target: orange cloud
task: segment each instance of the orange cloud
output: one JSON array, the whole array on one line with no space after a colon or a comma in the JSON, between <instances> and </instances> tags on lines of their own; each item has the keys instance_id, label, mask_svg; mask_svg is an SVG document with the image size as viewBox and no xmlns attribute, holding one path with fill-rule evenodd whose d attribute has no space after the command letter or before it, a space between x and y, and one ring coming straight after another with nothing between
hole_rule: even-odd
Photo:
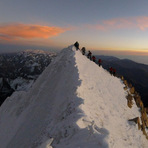
<instances>
[{"instance_id":1,"label":"orange cloud","mask_svg":"<svg viewBox=\"0 0 148 148\"><path fill-rule=\"evenodd\" d=\"M148 17L146 16L140 16L138 17L121 18L113 18L115 19L104 20L100 23L92 27L98 30L105 31L103 30L119 29L138 29L143 31L144 30L148 29Z\"/></svg>"},{"instance_id":2,"label":"orange cloud","mask_svg":"<svg viewBox=\"0 0 148 148\"><path fill-rule=\"evenodd\" d=\"M2 40L6 40L22 38L26 39L35 38L47 38L58 35L61 33L62 33L68 30L68 29L57 27L45 26L29 24L28 25L26 24L7 24L5 25L0 25L0 39Z\"/></svg>"}]
</instances>

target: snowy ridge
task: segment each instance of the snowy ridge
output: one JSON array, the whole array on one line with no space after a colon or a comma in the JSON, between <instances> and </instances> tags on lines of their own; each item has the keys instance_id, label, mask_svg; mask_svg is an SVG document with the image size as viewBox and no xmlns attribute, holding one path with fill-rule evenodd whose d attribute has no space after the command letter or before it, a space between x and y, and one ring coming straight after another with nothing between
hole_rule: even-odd
<instances>
[{"instance_id":1,"label":"snowy ridge","mask_svg":"<svg viewBox=\"0 0 148 148\"><path fill-rule=\"evenodd\" d=\"M112 76L102 68L97 66L96 64L88 59L84 56L72 46L64 49L52 62L39 77L31 89L27 92L16 92L4 102L0 109L0 142L1 148L69 148L125 148L147 148L148 142L135 123L128 122L129 119L139 116L138 108L136 107L135 102L131 109L127 107L126 93L123 88L124 86L120 79Z\"/></svg>"}]
</instances>

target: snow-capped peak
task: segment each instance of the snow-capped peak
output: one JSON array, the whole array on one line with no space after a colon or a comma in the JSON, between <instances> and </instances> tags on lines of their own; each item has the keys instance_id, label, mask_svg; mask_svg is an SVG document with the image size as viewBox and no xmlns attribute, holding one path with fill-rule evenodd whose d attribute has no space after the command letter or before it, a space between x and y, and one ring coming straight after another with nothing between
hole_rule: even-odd
<instances>
[{"instance_id":1,"label":"snow-capped peak","mask_svg":"<svg viewBox=\"0 0 148 148\"><path fill-rule=\"evenodd\" d=\"M45 54L46 52L46 54L48 53L43 50L36 49L36 50L31 49L27 49L22 52L27 53L32 53L41 54Z\"/></svg>"},{"instance_id":2,"label":"snow-capped peak","mask_svg":"<svg viewBox=\"0 0 148 148\"><path fill-rule=\"evenodd\" d=\"M25 93L23 92L17 92L7 99L1 107L0 110L0 142L1 148L52 148L120 148L145 148L148 146L148 142L142 132L138 130L137 125L128 121L130 119L139 116L139 112L134 102L132 109L127 107L126 91L123 89L124 85L120 79L112 76L106 71L104 69L88 59L84 56L72 46L64 49L59 54L45 70L37 80L29 91Z\"/></svg>"}]
</instances>

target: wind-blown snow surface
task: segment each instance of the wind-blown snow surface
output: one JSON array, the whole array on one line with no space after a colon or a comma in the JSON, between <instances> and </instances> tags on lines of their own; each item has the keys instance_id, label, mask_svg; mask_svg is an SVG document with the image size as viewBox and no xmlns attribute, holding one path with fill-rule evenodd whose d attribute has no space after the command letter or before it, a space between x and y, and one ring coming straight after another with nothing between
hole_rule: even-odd
<instances>
[{"instance_id":1,"label":"wind-blown snow surface","mask_svg":"<svg viewBox=\"0 0 148 148\"><path fill-rule=\"evenodd\" d=\"M74 148L148 148L148 142L142 132L138 130L136 124L128 122L129 119L139 116L138 109L134 103L132 109L127 107L126 93L123 89L124 86L118 78L112 76L106 71L84 56L72 46L62 50L62 51L37 80L29 91L30 92L17 92L7 99L1 107L0 110L0 147L3 148Z\"/></svg>"}]
</instances>

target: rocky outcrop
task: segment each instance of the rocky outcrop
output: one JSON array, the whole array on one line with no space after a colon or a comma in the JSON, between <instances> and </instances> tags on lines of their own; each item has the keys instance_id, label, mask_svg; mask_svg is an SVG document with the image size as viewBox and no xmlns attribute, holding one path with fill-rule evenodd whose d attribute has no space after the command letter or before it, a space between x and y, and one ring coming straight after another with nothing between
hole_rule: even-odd
<instances>
[{"instance_id":1,"label":"rocky outcrop","mask_svg":"<svg viewBox=\"0 0 148 148\"><path fill-rule=\"evenodd\" d=\"M138 128L140 131L141 127L140 122L140 118L138 117L131 119L128 121L132 121L136 123L137 125L138 123Z\"/></svg>"},{"instance_id":2,"label":"rocky outcrop","mask_svg":"<svg viewBox=\"0 0 148 148\"><path fill-rule=\"evenodd\" d=\"M129 108L132 108L133 102L133 97L129 92L127 96L126 95L127 100L127 104Z\"/></svg>"},{"instance_id":3,"label":"rocky outcrop","mask_svg":"<svg viewBox=\"0 0 148 148\"><path fill-rule=\"evenodd\" d=\"M141 130L148 140L148 133L146 132L146 128L148 128L148 118L147 113L148 109L144 107L144 105L141 99L141 96L136 92L134 86L133 88L132 84L128 84L127 80L124 80L123 76L122 75L121 79L125 85L124 90L128 91L127 92L127 97L126 95L127 101L127 105L129 108L133 108L132 107L134 103L133 101L135 101L136 104L139 109L140 109L141 117L137 117L132 119L129 119L129 121L135 122L138 126L139 131L141 128Z\"/></svg>"},{"instance_id":4,"label":"rocky outcrop","mask_svg":"<svg viewBox=\"0 0 148 148\"><path fill-rule=\"evenodd\" d=\"M11 95L14 91L11 87L7 81L8 80L4 78L0 78L0 106L6 98Z\"/></svg>"}]
</instances>

